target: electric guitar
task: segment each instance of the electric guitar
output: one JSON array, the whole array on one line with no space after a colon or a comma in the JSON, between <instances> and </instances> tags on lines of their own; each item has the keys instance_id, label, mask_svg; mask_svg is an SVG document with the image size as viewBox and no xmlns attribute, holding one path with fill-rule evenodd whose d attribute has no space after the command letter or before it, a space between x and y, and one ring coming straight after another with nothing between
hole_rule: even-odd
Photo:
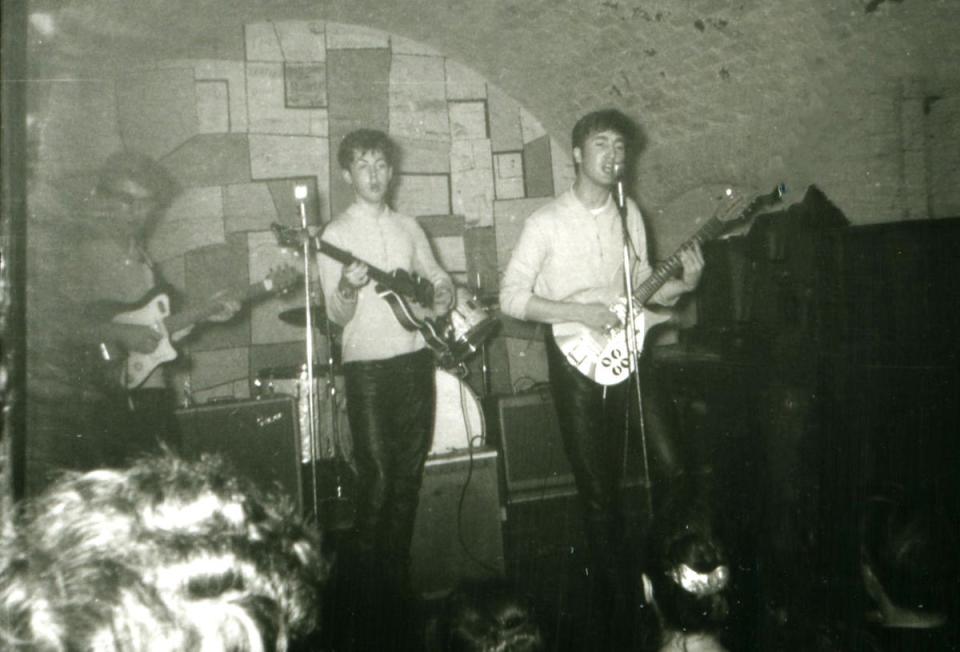
<instances>
[{"instance_id":1,"label":"electric guitar","mask_svg":"<svg viewBox=\"0 0 960 652\"><path fill-rule=\"evenodd\" d=\"M633 368L631 357L628 352L626 336L626 298L620 298L608 307L620 318L620 325L607 332L599 332L579 322L566 322L553 325L552 332L558 346L568 360L578 371L597 383L606 386L619 384L628 378ZM781 183L770 194L755 196L743 210L732 216L720 213L711 218L671 256L655 267L650 275L634 292L634 300L643 307L661 286L681 267L680 251L693 243L703 243L719 236L733 224L749 220L765 208L779 201L786 189ZM645 309L639 311L634 320L637 345L641 351L645 334L654 326L669 320L673 314L667 309ZM586 303L605 300L601 290L589 290L571 297L575 301Z\"/></svg>"},{"instance_id":2,"label":"electric guitar","mask_svg":"<svg viewBox=\"0 0 960 652\"><path fill-rule=\"evenodd\" d=\"M245 302L252 301L290 288L300 280L301 274L291 266L285 266L271 271L265 279L248 287L245 292L235 295L231 293L216 296L201 305L177 313L172 312L168 292L162 287L154 288L138 302L131 304L116 302L97 302L95 310L113 315L111 321L118 324L127 324L151 327L160 337L157 347L150 353L122 350L116 343L102 341L99 346L99 359L106 367L107 385L130 390L139 387L159 365L175 359L178 355L173 343L179 334L219 312L225 301L234 300Z\"/></svg>"},{"instance_id":3,"label":"electric guitar","mask_svg":"<svg viewBox=\"0 0 960 652\"><path fill-rule=\"evenodd\" d=\"M346 266L354 262L359 262L367 265L369 277L375 282L375 292L387 302L396 318L403 328L410 331L419 331L443 368L456 367L464 358L450 340L449 332L450 328L443 316L433 310L434 289L431 283L417 274L401 269L386 272L358 258L351 253L322 240L318 237L311 237L312 246L322 253ZM271 227L280 245L286 247L300 247L304 231L274 223Z\"/></svg>"}]
</instances>

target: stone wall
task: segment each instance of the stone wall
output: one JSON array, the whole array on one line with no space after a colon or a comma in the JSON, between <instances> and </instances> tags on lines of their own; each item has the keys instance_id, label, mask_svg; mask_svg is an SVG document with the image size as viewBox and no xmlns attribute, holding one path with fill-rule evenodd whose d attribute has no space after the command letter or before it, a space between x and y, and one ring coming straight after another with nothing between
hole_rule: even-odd
<instances>
[{"instance_id":1,"label":"stone wall","mask_svg":"<svg viewBox=\"0 0 960 652\"><path fill-rule=\"evenodd\" d=\"M618 106L643 124L646 139L633 188L648 216L656 255L668 255L712 209L712 189L724 183L765 192L783 180L799 200L806 185L817 184L855 224L960 214L959 76L956 70L960 5L950 0L916 2L745 0L734 3L606 0L410 1L352 0L299 0L33 2L29 48L32 72L31 135L36 144L35 177L68 189L85 187L91 170L120 144L143 149L165 161L186 187L152 244L167 276L196 299L216 290L225 278L238 285L259 280L272 266L290 259L270 241L269 223L295 220L292 185L309 183L311 220L327 220L349 200L332 160L340 138L356 125L380 127L399 139L407 154L397 198L398 207L420 216L442 260L467 283L493 286L526 214L570 182L569 131L580 114L601 106ZM186 371L199 397L248 395L250 380L260 369L293 364L302 351L300 333L276 318L294 299L271 299L234 324L209 330L193 341ZM545 377L539 333L510 322L491 348L494 391L508 391Z\"/></svg>"}]
</instances>

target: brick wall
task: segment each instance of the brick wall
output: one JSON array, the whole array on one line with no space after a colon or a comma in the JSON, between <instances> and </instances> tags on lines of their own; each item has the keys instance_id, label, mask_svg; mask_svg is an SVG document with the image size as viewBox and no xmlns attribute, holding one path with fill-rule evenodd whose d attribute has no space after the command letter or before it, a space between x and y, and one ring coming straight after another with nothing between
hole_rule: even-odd
<instances>
[{"instance_id":1,"label":"brick wall","mask_svg":"<svg viewBox=\"0 0 960 652\"><path fill-rule=\"evenodd\" d=\"M306 180L314 190L313 219L326 219L349 199L329 160L344 132L361 124L390 130L410 154L397 200L401 208L422 215L440 255L450 267L489 286L504 263L523 218L547 196L569 184L568 137L577 116L599 106L618 106L642 122L646 137L635 186L662 255L693 231L720 183L766 191L782 180L800 196L814 182L857 224L958 214L960 76L954 70L960 49L954 37L960 6L949 0L910 2L747 0L734 3L603 0L514 0L505 2L337 0L315 3L276 0L197 3L179 0L63 2L50 12L56 31L45 35L35 19L30 48L35 83L33 134L38 146L37 177L81 189L92 167L122 142L159 156L187 186L153 243L167 275L197 297L214 289L211 279L256 280L285 257L269 245L268 223L293 219L292 184ZM257 369L295 362L300 352L299 333L275 318L292 300L260 304L243 323L210 331L192 344L192 382L203 395L242 395ZM544 374L536 334L513 323L492 351L498 392Z\"/></svg>"}]
</instances>

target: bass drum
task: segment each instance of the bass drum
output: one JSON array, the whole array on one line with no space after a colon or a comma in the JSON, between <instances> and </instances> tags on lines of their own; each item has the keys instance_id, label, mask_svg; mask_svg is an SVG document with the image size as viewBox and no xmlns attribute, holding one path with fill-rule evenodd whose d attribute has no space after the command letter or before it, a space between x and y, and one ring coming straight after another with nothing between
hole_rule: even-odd
<instances>
[{"instance_id":1,"label":"bass drum","mask_svg":"<svg viewBox=\"0 0 960 652\"><path fill-rule=\"evenodd\" d=\"M436 398L436 408L431 455L439 455L482 445L485 440L485 424L480 402L470 387L462 379L447 371L438 368L435 372Z\"/></svg>"}]
</instances>

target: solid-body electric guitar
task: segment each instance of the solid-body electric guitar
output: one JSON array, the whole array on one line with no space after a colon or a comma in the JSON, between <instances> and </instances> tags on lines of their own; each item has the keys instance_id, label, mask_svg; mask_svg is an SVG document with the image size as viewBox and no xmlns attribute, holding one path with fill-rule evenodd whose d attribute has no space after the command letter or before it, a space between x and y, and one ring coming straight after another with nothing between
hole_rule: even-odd
<instances>
[{"instance_id":1,"label":"solid-body electric guitar","mask_svg":"<svg viewBox=\"0 0 960 652\"><path fill-rule=\"evenodd\" d=\"M620 318L621 325L607 332L600 332L578 322L569 322L552 325L552 332L556 342L568 361L581 373L601 385L616 385L627 379L633 367L628 351L626 333L626 298L621 298L610 305L610 309ZM662 285L681 268L680 251L694 243L703 243L721 235L733 224L750 219L766 207L780 201L785 190L782 183L769 194L757 196L740 212L731 216L715 214L677 252L654 268L650 276L633 291L636 304L643 307ZM637 349L642 349L644 337L652 327L670 319L672 315L668 309L645 309L634 315ZM599 292L590 290L568 298L579 302L586 303L605 299Z\"/></svg>"},{"instance_id":2,"label":"solid-body electric guitar","mask_svg":"<svg viewBox=\"0 0 960 652\"><path fill-rule=\"evenodd\" d=\"M151 327L160 337L157 346L152 352L122 351L115 343L101 342L99 348L99 359L107 365L108 384L128 389L134 389L142 384L159 365L175 359L178 355L173 343L181 333L221 311L224 302L229 300L252 301L292 287L302 275L292 267L282 267L273 271L263 280L249 286L245 292L238 296L228 293L217 295L203 304L183 311L175 312L171 310L169 294L163 287L155 288L137 303L131 305L115 302L97 302L95 310L109 312L113 323Z\"/></svg>"}]
</instances>

